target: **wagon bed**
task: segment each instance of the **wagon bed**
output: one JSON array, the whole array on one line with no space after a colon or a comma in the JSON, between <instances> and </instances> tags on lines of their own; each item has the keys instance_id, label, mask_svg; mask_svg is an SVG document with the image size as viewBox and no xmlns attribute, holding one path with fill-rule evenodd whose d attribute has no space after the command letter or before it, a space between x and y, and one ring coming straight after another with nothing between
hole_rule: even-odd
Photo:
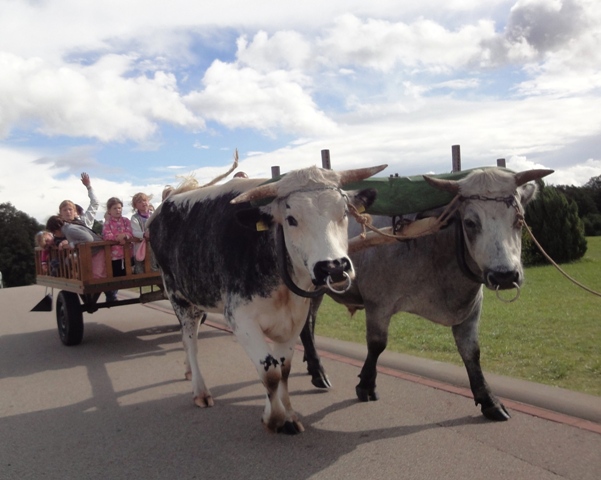
<instances>
[{"instance_id":1,"label":"wagon bed","mask_svg":"<svg viewBox=\"0 0 601 480\"><path fill-rule=\"evenodd\" d=\"M56 300L56 313L59 335L64 345L76 345L82 342L83 334L83 312L93 313L99 309L139 303L145 303L165 299L160 271L152 270L151 255L147 254L144 263L144 273L134 273L130 262L125 262L126 276L113 277L110 248L118 242L112 241L80 243L75 248L60 250L54 247L50 249L48 262L46 270L42 263L42 250L35 249L36 283L48 288L60 290ZM139 296L115 301L99 301L103 292L135 288L139 289ZM92 252L96 253L100 249L104 250L106 278L94 278L92 270ZM52 311L52 296L48 296L38 305L43 304L42 308L34 307L34 310ZM134 244L127 241L124 245L124 258L131 258Z\"/></svg>"}]
</instances>

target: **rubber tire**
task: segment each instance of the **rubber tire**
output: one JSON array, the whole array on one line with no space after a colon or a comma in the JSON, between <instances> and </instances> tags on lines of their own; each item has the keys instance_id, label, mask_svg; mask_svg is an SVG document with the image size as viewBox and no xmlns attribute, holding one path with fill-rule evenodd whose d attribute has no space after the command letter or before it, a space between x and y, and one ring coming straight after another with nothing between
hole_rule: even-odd
<instances>
[{"instance_id":1,"label":"rubber tire","mask_svg":"<svg viewBox=\"0 0 601 480\"><path fill-rule=\"evenodd\" d=\"M59 336L63 344L67 346L72 346L80 344L83 338L84 327L83 324L83 314L78 295L72 292L61 291L57 297L56 310L57 324Z\"/></svg>"}]
</instances>

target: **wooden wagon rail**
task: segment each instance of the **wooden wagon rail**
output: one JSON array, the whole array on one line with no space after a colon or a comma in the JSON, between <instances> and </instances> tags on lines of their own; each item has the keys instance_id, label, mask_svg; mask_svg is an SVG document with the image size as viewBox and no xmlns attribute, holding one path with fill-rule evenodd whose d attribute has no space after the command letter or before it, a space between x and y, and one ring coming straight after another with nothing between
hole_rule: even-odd
<instances>
[{"instance_id":1,"label":"wooden wagon rail","mask_svg":"<svg viewBox=\"0 0 601 480\"><path fill-rule=\"evenodd\" d=\"M146 255L144 263L144 273L134 273L132 263L125 261L126 276L114 277L112 273L111 256L111 247L119 243L114 241L101 241L78 244L75 248L59 249L53 246L49 251L49 257L46 271L43 267L41 249L36 249L35 261L36 267L36 282L40 285L65 290L82 295L99 293L111 290L116 290L150 286L162 287L162 280L159 272L151 270L151 255ZM92 255L97 253L101 248L104 252L106 278L94 278L92 270ZM126 242L124 246L124 258L132 258L134 242Z\"/></svg>"}]
</instances>

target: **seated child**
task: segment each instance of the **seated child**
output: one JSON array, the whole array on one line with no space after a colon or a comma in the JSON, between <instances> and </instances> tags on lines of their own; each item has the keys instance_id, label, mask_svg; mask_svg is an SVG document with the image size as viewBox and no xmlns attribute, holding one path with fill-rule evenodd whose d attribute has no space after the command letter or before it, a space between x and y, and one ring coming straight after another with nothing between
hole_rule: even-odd
<instances>
[{"instance_id":1,"label":"seated child","mask_svg":"<svg viewBox=\"0 0 601 480\"><path fill-rule=\"evenodd\" d=\"M37 233L35 237L35 242L37 247L41 249L40 259L41 263L42 274L46 275L48 274L49 260L49 249L54 243L54 237L52 233L46 230L44 230Z\"/></svg>"},{"instance_id":2,"label":"seated child","mask_svg":"<svg viewBox=\"0 0 601 480\"><path fill-rule=\"evenodd\" d=\"M101 241L102 239L90 229L80 224L66 222L59 216L56 215L49 218L46 225L46 229L56 237L64 237L68 243L67 248L73 248L78 244L88 242ZM106 273L104 255L104 249L100 247L92 249L92 272L94 278L106 278Z\"/></svg>"}]
</instances>

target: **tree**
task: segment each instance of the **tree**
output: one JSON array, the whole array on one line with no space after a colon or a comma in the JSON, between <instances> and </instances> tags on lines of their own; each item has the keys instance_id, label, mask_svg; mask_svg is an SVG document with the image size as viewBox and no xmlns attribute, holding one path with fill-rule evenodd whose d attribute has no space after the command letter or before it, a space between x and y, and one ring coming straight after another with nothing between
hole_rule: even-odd
<instances>
[{"instance_id":1,"label":"tree","mask_svg":"<svg viewBox=\"0 0 601 480\"><path fill-rule=\"evenodd\" d=\"M541 191L538 197L527 206L525 218L535 237L550 257L557 263L563 263L579 259L586 253L587 243L584 234L583 222L578 215L578 208L575 202L566 198L557 188L548 187L541 187ZM527 239L523 246L524 256L524 262L528 264L541 263L546 261L534 243Z\"/></svg>"},{"instance_id":2,"label":"tree","mask_svg":"<svg viewBox=\"0 0 601 480\"><path fill-rule=\"evenodd\" d=\"M34 237L37 232L44 228L35 219L18 210L11 203L1 203L0 208L0 266L5 286L9 287L29 285L35 283Z\"/></svg>"}]
</instances>

